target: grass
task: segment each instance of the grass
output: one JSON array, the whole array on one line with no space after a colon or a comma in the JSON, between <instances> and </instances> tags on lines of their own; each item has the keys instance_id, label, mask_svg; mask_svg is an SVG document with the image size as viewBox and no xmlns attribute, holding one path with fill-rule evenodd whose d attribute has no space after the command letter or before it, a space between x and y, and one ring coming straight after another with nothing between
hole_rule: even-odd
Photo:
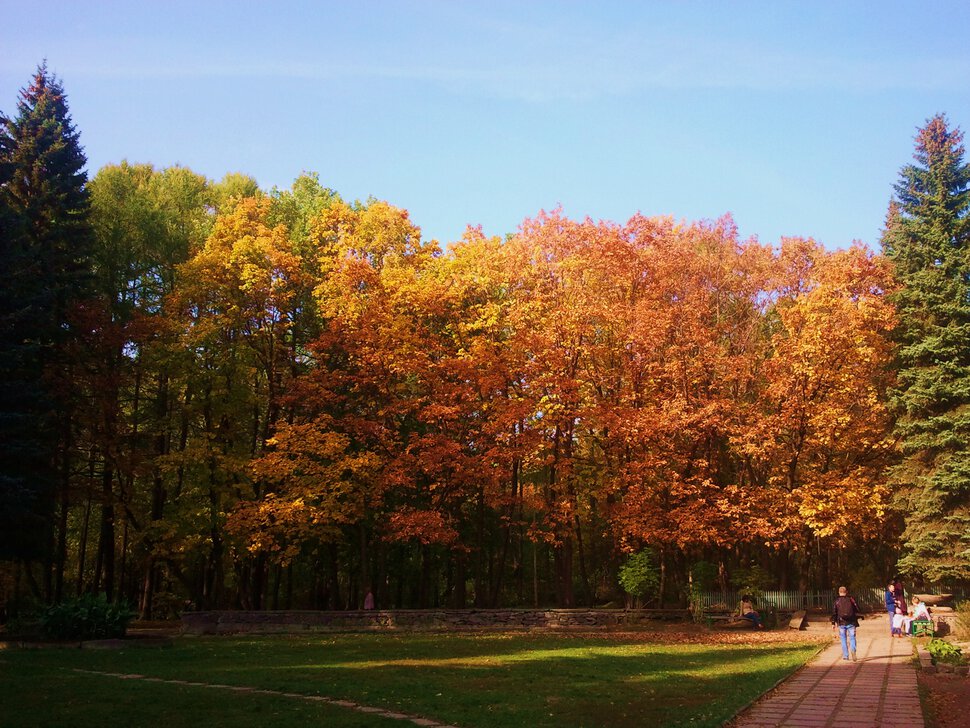
<instances>
[{"instance_id":1,"label":"grass","mask_svg":"<svg viewBox=\"0 0 970 728\"><path fill-rule=\"evenodd\" d=\"M0 726L88 726L125 728L132 725L269 727L323 725L336 728L414 725L327 704L276 696L93 675L76 670L97 670L339 698L468 728L539 727L717 726L817 653L817 645L787 642L735 644L711 642L660 643L648 637L619 638L540 634L378 634L364 633L293 637L181 638L172 647L157 649L85 650L51 649L0 651Z\"/></svg>"}]
</instances>

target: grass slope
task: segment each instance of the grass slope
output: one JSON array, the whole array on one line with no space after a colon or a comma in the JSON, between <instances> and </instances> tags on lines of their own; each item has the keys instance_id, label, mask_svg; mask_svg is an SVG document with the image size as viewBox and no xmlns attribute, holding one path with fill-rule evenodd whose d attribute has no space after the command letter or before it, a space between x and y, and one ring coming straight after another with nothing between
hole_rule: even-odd
<instances>
[{"instance_id":1,"label":"grass slope","mask_svg":"<svg viewBox=\"0 0 970 728\"><path fill-rule=\"evenodd\" d=\"M469 728L551 727L716 726L816 654L818 646L804 642L683 639L674 642L669 635L615 637L544 634L376 634L368 633L292 637L182 638L166 649L80 650L10 650L0 654L0 726L98 726L163 725L167 728L192 725L273 726L326 725L332 727L411 725L330 705L280 697L89 675L74 669L98 670L340 698Z\"/></svg>"}]
</instances>

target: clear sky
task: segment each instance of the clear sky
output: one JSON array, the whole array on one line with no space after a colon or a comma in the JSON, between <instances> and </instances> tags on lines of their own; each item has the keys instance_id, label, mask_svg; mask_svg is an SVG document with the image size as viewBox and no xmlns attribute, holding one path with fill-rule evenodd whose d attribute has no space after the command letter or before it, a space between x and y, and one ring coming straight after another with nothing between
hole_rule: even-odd
<instances>
[{"instance_id":1,"label":"clear sky","mask_svg":"<svg viewBox=\"0 0 970 728\"><path fill-rule=\"evenodd\" d=\"M428 0L371 2L144 0L125 2L0 0L0 110L13 115L18 92L43 58L63 82L93 175L101 166L125 159L163 167L180 164L215 179L234 171L253 175L263 188L288 187L302 171L312 171L347 199L375 197L408 209L426 238L455 241L468 224L481 224L488 235L515 231L523 219L560 205L569 217L624 221L636 212L696 221L732 213L742 233L775 244L783 234L813 237L833 249L857 239L876 247L897 171L912 158L914 130L939 111L966 131L970 125L970 2L724 1L586 2Z\"/></svg>"}]
</instances>

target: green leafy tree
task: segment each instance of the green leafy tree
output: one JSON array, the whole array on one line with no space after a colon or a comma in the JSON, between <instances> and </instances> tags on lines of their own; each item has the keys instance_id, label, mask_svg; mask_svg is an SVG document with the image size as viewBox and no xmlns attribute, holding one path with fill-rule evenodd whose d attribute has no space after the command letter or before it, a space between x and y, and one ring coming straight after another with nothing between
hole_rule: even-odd
<instances>
[{"instance_id":1,"label":"green leafy tree","mask_svg":"<svg viewBox=\"0 0 970 728\"><path fill-rule=\"evenodd\" d=\"M895 430L901 444L901 461L892 471L891 480L897 492L896 504L906 519L900 569L934 582L954 578L970 578L970 346L970 263L968 259L970 192L970 168L964 161L963 132L950 127L944 115L937 115L918 131L913 163L902 168L882 240L885 253L892 260L900 287L893 295L898 313L898 383L891 400L897 418Z\"/></svg>"},{"instance_id":2,"label":"green leafy tree","mask_svg":"<svg viewBox=\"0 0 970 728\"><path fill-rule=\"evenodd\" d=\"M705 607L703 593L713 589L718 575L718 566L709 562L701 560L691 564L688 571L688 607L695 621L699 622L703 620Z\"/></svg>"},{"instance_id":3,"label":"green leafy tree","mask_svg":"<svg viewBox=\"0 0 970 728\"><path fill-rule=\"evenodd\" d=\"M758 598L769 588L773 580L773 576L766 570L758 564L751 564L750 566L737 568L732 578L732 583L736 589L745 594Z\"/></svg>"},{"instance_id":4,"label":"green leafy tree","mask_svg":"<svg viewBox=\"0 0 970 728\"><path fill-rule=\"evenodd\" d=\"M2 332L0 412L2 479L0 555L28 560L57 555L54 581L46 580L47 596L59 597L66 529L66 500L61 503L57 551L51 549L58 492L65 497L71 468L72 414L76 406L71 373L75 362L70 349L79 336L78 307L89 297L91 236L88 221L85 160L60 81L47 71L46 63L39 66L29 86L22 89L15 118L0 115L0 205L5 276L0 308Z\"/></svg>"},{"instance_id":5,"label":"green leafy tree","mask_svg":"<svg viewBox=\"0 0 970 728\"><path fill-rule=\"evenodd\" d=\"M143 616L149 618L160 569L157 556L163 550L163 520L170 494L179 491L178 474L166 479L163 463L182 442L177 411L185 357L178 356L169 296L175 288L176 270L203 242L213 222L208 180L180 166L160 171L150 165L125 163L103 167L88 185L91 197L96 290L101 304L91 329L96 333L88 350L93 361L82 381L95 405L84 412L84 432L94 468L101 476L87 487L85 511L98 502L101 512L96 567L87 585L79 574L77 589L102 589L109 595L125 574L119 569L116 579L114 563L116 535L136 523L142 526L129 533L130 554L122 554L122 567L145 568L139 605ZM87 530L77 536L79 560L87 553Z\"/></svg>"},{"instance_id":6,"label":"green leafy tree","mask_svg":"<svg viewBox=\"0 0 970 728\"><path fill-rule=\"evenodd\" d=\"M633 598L636 604L640 604L644 597L657 590L660 582L660 572L656 562L656 558L652 549L647 548L631 555L619 569L618 578L621 586L628 595Z\"/></svg>"}]
</instances>

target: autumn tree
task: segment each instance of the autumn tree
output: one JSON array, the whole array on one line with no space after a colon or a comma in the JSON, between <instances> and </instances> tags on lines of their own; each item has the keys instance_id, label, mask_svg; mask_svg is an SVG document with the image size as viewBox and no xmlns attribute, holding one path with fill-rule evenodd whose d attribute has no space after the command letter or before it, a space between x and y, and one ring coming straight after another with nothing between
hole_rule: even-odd
<instances>
[{"instance_id":1,"label":"autumn tree","mask_svg":"<svg viewBox=\"0 0 970 728\"><path fill-rule=\"evenodd\" d=\"M968 261L970 238L970 167L964 160L963 132L950 126L945 116L937 115L917 132L914 162L901 170L883 236L883 251L892 262L901 288L892 296L899 313L897 332L899 381L891 399L903 460L892 472L892 482L897 492L896 504L906 521L901 569L932 582L970 577L970 427L965 416L970 399L970 272Z\"/></svg>"},{"instance_id":2,"label":"autumn tree","mask_svg":"<svg viewBox=\"0 0 970 728\"><path fill-rule=\"evenodd\" d=\"M144 618L152 618L154 598L167 559L177 555L181 548L173 544L178 530L164 519L172 499L182 492L184 471L168 464L189 440L182 411L189 358L179 353L177 319L170 300L178 281L178 267L200 248L213 223L208 180L180 166L157 171L152 165L123 163L102 168L90 183L94 234L95 287L101 304L91 319L89 348L97 363L81 378L92 404L84 415L89 461L77 506L81 508L77 537L77 589L112 589L139 574L141 588L137 603ZM92 567L87 569L92 505L100 505L100 523ZM121 557L121 568L115 571L116 551Z\"/></svg>"},{"instance_id":3,"label":"autumn tree","mask_svg":"<svg viewBox=\"0 0 970 728\"><path fill-rule=\"evenodd\" d=\"M255 551L311 546L318 554L323 548L332 567L337 555L326 546L335 542L337 534L352 533L357 546L354 557L359 573L354 590L362 595L371 578L368 553L375 537L370 530L396 471L389 463L405 449L412 425L401 395L411 387L403 368L408 347L421 345L407 330L401 312L406 309L392 299L433 251L420 245L420 232L410 221L406 212L381 202L350 206L338 199L313 218L310 229L316 250L314 304L321 318L322 334L305 352L315 366L296 387L295 421L277 424L271 450L257 464L256 470L273 483L275 497L243 507L239 515L281 527L255 529L249 547ZM317 523L315 532L300 525ZM337 584L331 583L328 590L334 596ZM278 477L288 471L293 477Z\"/></svg>"},{"instance_id":4,"label":"autumn tree","mask_svg":"<svg viewBox=\"0 0 970 728\"><path fill-rule=\"evenodd\" d=\"M11 276L0 294L4 376L0 391L5 476L11 483L39 463L48 470L47 504L35 523L51 523L51 483L62 488L59 555L78 592L93 589L137 600L145 618L178 611L186 598L202 608L355 607L369 588L383 606L589 605L622 598L620 568L635 553L656 555L656 596L675 600L700 562L711 563L722 586L757 568L821 584L843 553L884 539L889 497L882 470L892 457L886 405L894 314L885 294L893 285L886 261L860 246L832 253L810 240L786 239L777 248L739 237L731 217L694 223L637 215L623 223L569 219L560 211L540 214L502 240L473 229L446 248L426 242L406 211L379 200L349 203L310 174L265 195L251 177L233 173L216 184L186 169L124 163L103 168L90 184L94 241L85 285L64 285L90 294L63 309L66 340L31 338L29 306L45 292L34 288L31 232L13 194L15 138L0 134L0 224ZM937 352L931 363L953 379L960 369L943 366L940 351L960 343L958 326L927 337L954 310L959 286L943 296L958 261L920 247L945 216L900 194L887 227L886 250L914 266L914 282L926 281L926 292L898 294L915 318L898 328L912 338L905 357ZM70 429L17 429L60 404L60 391L33 373L48 351L71 363ZM945 390L904 371L897 391L899 427L915 427L914 407ZM59 481L52 452L75 463ZM3 490L3 506L36 506ZM914 176L914 200L930 183ZM37 543L51 543L49 526Z\"/></svg>"},{"instance_id":5,"label":"autumn tree","mask_svg":"<svg viewBox=\"0 0 970 728\"><path fill-rule=\"evenodd\" d=\"M203 602L219 603L227 560L225 517L239 500L253 496L259 499L267 493L264 481L251 479L248 462L262 454L281 416L280 395L294 371L293 362L298 350L293 341L294 324L300 309L302 277L300 261L292 251L287 230L281 226L270 227L268 220L271 203L268 198L240 198L231 212L220 215L202 249L180 268L181 286L172 296L180 310L183 333L182 344L195 362L188 386L192 401L187 413L202 436L183 452L181 466L192 471L195 485L204 495L204 507L196 512L204 561ZM265 558L249 563L237 563L241 601L258 609L264 592Z\"/></svg>"},{"instance_id":6,"label":"autumn tree","mask_svg":"<svg viewBox=\"0 0 970 728\"><path fill-rule=\"evenodd\" d=\"M636 217L627 222L626 235L636 262L625 266L629 276L626 311L627 325L615 405L607 410L614 442L607 441L610 465L608 485L616 500L611 515L618 541L627 551L648 543L657 550L665 576L668 567L686 575L687 562L718 556L755 536L750 529L739 529L727 504L734 503L746 476L735 454L734 440L742 433L756 404L760 376L758 368L766 353L763 333L764 295L771 259L769 250L752 241L740 241L730 217L711 224L675 225L671 220Z\"/></svg>"},{"instance_id":7,"label":"autumn tree","mask_svg":"<svg viewBox=\"0 0 970 728\"><path fill-rule=\"evenodd\" d=\"M807 589L812 575L811 546L816 543L857 548L860 543L880 537L890 503L883 475L891 451L890 424L885 402L892 348L889 335L895 320L884 294L892 279L884 262L860 246L828 254L814 241L790 239L783 241L776 270L770 353L763 366L761 390L754 419L736 439L737 455L745 465L741 492L733 492L732 515L735 526L757 538L784 546L798 568L801 589Z\"/></svg>"}]
</instances>

